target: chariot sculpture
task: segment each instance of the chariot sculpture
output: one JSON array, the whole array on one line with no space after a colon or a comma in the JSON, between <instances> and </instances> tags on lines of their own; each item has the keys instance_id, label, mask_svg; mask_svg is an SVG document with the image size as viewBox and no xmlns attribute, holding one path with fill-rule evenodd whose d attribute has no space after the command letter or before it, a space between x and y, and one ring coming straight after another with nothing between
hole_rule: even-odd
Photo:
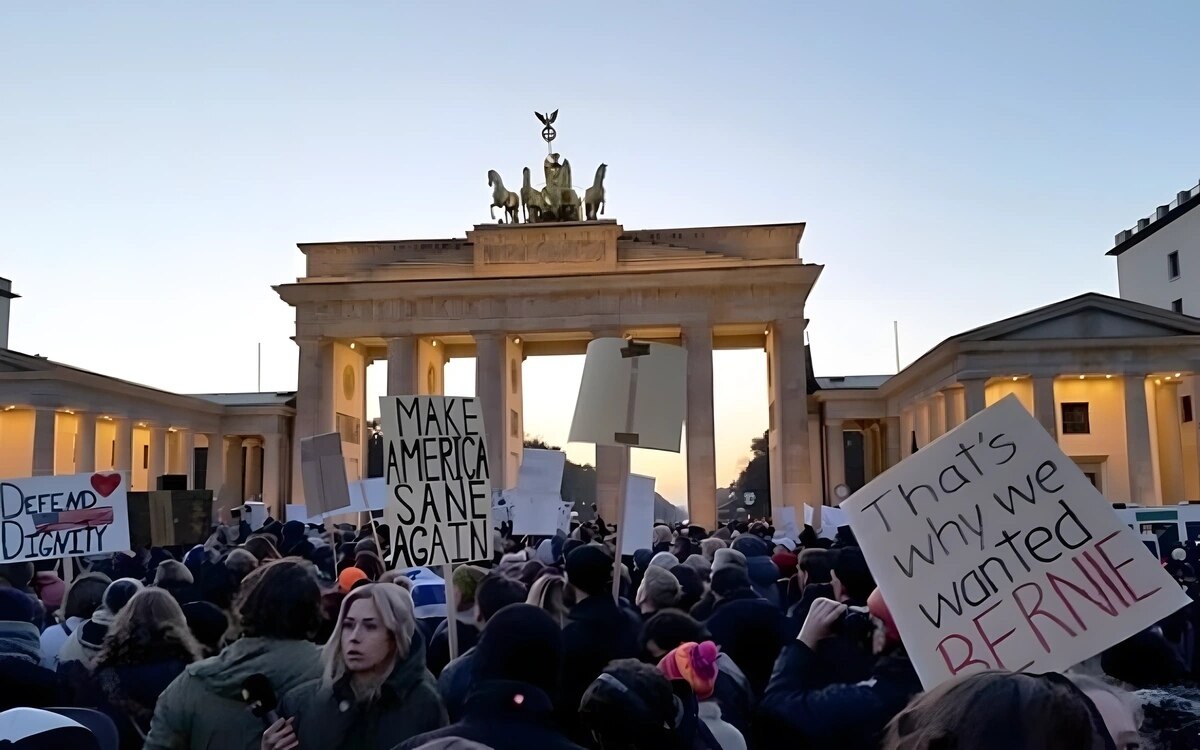
<instances>
[{"instance_id":1,"label":"chariot sculpture","mask_svg":"<svg viewBox=\"0 0 1200 750\"><path fill-rule=\"evenodd\" d=\"M543 125L542 136L547 143L549 152L543 163L544 184L540 189L531 185L531 169L525 166L522 175L522 186L519 193L507 190L499 173L493 169L488 172L488 184L493 190L490 214L495 221L494 208L502 208L503 214L499 222L513 224L521 220L527 223L582 221L594 221L604 214L606 203L603 183L607 168L607 164L600 164L596 171L593 183L582 195L573 186L570 162L551 149L557 132L553 126L558 114L557 110L547 115L534 112Z\"/></svg>"}]
</instances>

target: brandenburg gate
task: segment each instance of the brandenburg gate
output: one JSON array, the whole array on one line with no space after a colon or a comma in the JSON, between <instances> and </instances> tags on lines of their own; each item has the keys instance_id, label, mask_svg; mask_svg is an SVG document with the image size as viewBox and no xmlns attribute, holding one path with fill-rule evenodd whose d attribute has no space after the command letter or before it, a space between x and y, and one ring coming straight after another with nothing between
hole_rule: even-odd
<instances>
[{"instance_id":1,"label":"brandenburg gate","mask_svg":"<svg viewBox=\"0 0 1200 750\"><path fill-rule=\"evenodd\" d=\"M590 338L616 335L683 345L688 353L686 430L689 517L710 529L716 525L712 350L726 348L765 348L768 357L771 493L775 505L821 501L810 452L804 304L822 266L803 263L797 252L804 224L665 229L630 231L613 221L478 225L459 239L301 244L307 275L275 289L296 311L296 342L300 349L295 437L340 431L351 479L365 474L366 366L386 358L389 394L442 394L445 361L454 357L476 357L476 394L482 401L490 455L505 457L491 466L494 488L514 485L524 434L522 399L538 394L522 394L521 363L528 356L583 353ZM598 506L611 519L619 482L619 449L599 447L596 456ZM293 502L300 502L299 451L294 451Z\"/></svg>"},{"instance_id":2,"label":"brandenburg gate","mask_svg":"<svg viewBox=\"0 0 1200 750\"><path fill-rule=\"evenodd\" d=\"M488 171L493 213L501 208L500 223L475 226L465 238L300 244L306 259L305 277L275 289L295 310L299 365L294 438L340 432L350 479L366 475L366 370L372 361L387 360L388 394L443 394L443 368L450 357L476 358L476 395L481 400L490 457L493 489L514 487L524 439L522 362L528 356L582 354L592 338L617 336L682 345L687 351L685 434L689 512L692 521L712 530L716 522L713 368L713 349L756 348L767 350L771 495L774 506L822 502L819 454L810 452L810 442L820 439L816 419L809 419L804 304L822 266L804 263L797 254L804 224L629 230L604 215L606 164L597 168L592 186L580 194L572 184L570 163L552 150L556 112L538 116L549 153L543 163L544 187L532 188L527 167L520 192L506 190L498 172ZM603 517L613 520L621 473L621 449L598 447L596 452L597 504ZM293 451L292 502L303 502L298 450Z\"/></svg>"}]
</instances>

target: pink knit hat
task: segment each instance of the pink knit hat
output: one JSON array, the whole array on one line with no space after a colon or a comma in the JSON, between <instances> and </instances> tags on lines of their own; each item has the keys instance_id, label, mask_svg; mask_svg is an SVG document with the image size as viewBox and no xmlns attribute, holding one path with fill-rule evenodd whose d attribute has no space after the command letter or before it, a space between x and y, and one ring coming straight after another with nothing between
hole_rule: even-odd
<instances>
[{"instance_id":1,"label":"pink knit hat","mask_svg":"<svg viewBox=\"0 0 1200 750\"><path fill-rule=\"evenodd\" d=\"M681 679L688 682L698 700L705 700L713 695L718 672L716 662L719 655L718 647L711 641L706 641L699 644L692 642L682 644L665 655L658 665L661 672L671 680Z\"/></svg>"}]
</instances>

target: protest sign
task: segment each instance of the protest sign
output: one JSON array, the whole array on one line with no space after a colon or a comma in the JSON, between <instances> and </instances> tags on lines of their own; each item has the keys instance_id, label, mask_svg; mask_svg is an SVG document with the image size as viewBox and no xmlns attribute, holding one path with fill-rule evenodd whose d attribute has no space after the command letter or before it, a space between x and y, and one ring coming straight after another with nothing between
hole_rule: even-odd
<instances>
[{"instance_id":1,"label":"protest sign","mask_svg":"<svg viewBox=\"0 0 1200 750\"><path fill-rule=\"evenodd\" d=\"M589 343L578 397L568 441L655 449L679 452L686 401L686 350L674 345L628 341L618 338L601 338Z\"/></svg>"},{"instance_id":2,"label":"protest sign","mask_svg":"<svg viewBox=\"0 0 1200 750\"><path fill-rule=\"evenodd\" d=\"M352 504L347 480L340 433L328 433L300 439L301 461L301 471L306 505L311 517L322 517L347 512Z\"/></svg>"},{"instance_id":3,"label":"protest sign","mask_svg":"<svg viewBox=\"0 0 1200 750\"><path fill-rule=\"evenodd\" d=\"M85 473L73 475L47 476L0 481L0 562L25 561L98 554L130 550L130 540L127 501L128 479L123 473Z\"/></svg>"},{"instance_id":4,"label":"protest sign","mask_svg":"<svg viewBox=\"0 0 1200 750\"><path fill-rule=\"evenodd\" d=\"M649 549L652 545L654 517L655 477L631 474L627 477L627 485L624 511L619 527L623 550L630 551L641 549Z\"/></svg>"},{"instance_id":5,"label":"protest sign","mask_svg":"<svg viewBox=\"0 0 1200 750\"><path fill-rule=\"evenodd\" d=\"M955 675L990 669L1042 672L1061 671L1138 632L1190 602L1188 598L1051 437L1012 395L978 414L865 486L841 505L896 622L907 651L926 690Z\"/></svg>"},{"instance_id":6,"label":"protest sign","mask_svg":"<svg viewBox=\"0 0 1200 750\"><path fill-rule=\"evenodd\" d=\"M392 528L396 564L403 568L489 560L493 557L490 477L482 416L477 399L435 396L381 396L381 421L383 429L385 475L388 493L383 522Z\"/></svg>"},{"instance_id":7,"label":"protest sign","mask_svg":"<svg viewBox=\"0 0 1200 750\"><path fill-rule=\"evenodd\" d=\"M493 521L498 527L500 524L512 521L512 513L511 505L503 490L493 490L492 495L492 515Z\"/></svg>"},{"instance_id":8,"label":"protest sign","mask_svg":"<svg viewBox=\"0 0 1200 750\"><path fill-rule=\"evenodd\" d=\"M521 466L518 473L517 486L504 492L504 497L513 526L513 534L551 536L563 527L563 502L561 498L562 476L565 464L565 454L559 450L524 449ZM566 510L568 529L570 508Z\"/></svg>"},{"instance_id":9,"label":"protest sign","mask_svg":"<svg viewBox=\"0 0 1200 750\"><path fill-rule=\"evenodd\" d=\"M308 524L309 518L306 506L302 504L289 504L285 506L285 522L297 521Z\"/></svg>"},{"instance_id":10,"label":"protest sign","mask_svg":"<svg viewBox=\"0 0 1200 750\"><path fill-rule=\"evenodd\" d=\"M776 532L795 541L798 541L801 530L797 523L796 516L796 509L792 506L781 506L775 510L773 519ZM810 506L806 506L806 510L810 510Z\"/></svg>"},{"instance_id":11,"label":"protest sign","mask_svg":"<svg viewBox=\"0 0 1200 750\"><path fill-rule=\"evenodd\" d=\"M205 542L212 532L213 496L212 490L156 491L147 492L127 492L128 523L131 548L158 546L187 545Z\"/></svg>"},{"instance_id":12,"label":"protest sign","mask_svg":"<svg viewBox=\"0 0 1200 750\"><path fill-rule=\"evenodd\" d=\"M386 479L382 477L376 477L350 483L350 490L351 506L348 512L358 512L381 511L385 509L388 495Z\"/></svg>"}]
</instances>

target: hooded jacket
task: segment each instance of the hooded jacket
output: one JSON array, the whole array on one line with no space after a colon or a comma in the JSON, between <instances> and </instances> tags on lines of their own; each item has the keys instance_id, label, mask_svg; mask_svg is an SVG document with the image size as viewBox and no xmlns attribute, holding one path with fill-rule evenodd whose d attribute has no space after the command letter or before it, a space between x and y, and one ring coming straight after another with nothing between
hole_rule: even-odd
<instances>
[{"instance_id":1,"label":"hooded jacket","mask_svg":"<svg viewBox=\"0 0 1200 750\"><path fill-rule=\"evenodd\" d=\"M715 602L712 614L705 623L713 639L742 671L749 682L755 696L762 696L783 643L786 621L783 613L776 607L757 595L751 588L734 590L726 597Z\"/></svg>"},{"instance_id":2,"label":"hooded jacket","mask_svg":"<svg viewBox=\"0 0 1200 750\"><path fill-rule=\"evenodd\" d=\"M360 704L355 698L348 674L330 686L323 677L304 683L288 692L280 704L280 716L295 717L293 726L301 750L372 750L391 747L416 735L443 727L447 724L446 712L438 696L435 684L425 665L426 654L423 639L415 634L408 656L397 662L382 688L378 701Z\"/></svg>"},{"instance_id":3,"label":"hooded jacket","mask_svg":"<svg viewBox=\"0 0 1200 750\"><path fill-rule=\"evenodd\" d=\"M260 673L269 679L277 695L282 695L301 684L320 675L319 647L307 641L247 637L234 642L216 656L190 665L159 697L145 746L146 750L234 750L238 748L258 750L266 724L250 713L241 697L241 689L246 677Z\"/></svg>"}]
</instances>

